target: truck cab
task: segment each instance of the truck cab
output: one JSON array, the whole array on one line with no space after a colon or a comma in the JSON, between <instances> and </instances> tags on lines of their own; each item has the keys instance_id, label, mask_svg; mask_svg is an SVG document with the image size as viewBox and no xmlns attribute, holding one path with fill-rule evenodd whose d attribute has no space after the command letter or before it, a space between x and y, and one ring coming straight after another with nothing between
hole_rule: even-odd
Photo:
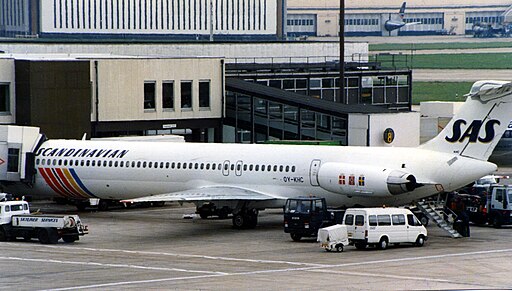
<instances>
[{"instance_id":1,"label":"truck cab","mask_svg":"<svg viewBox=\"0 0 512 291\"><path fill-rule=\"evenodd\" d=\"M329 211L327 208L327 204L325 198L313 197L305 197L291 198L286 201L284 208L284 229L285 233L290 233L291 238L295 241L299 241L303 237L316 237L319 229L328 226L335 224L337 222L341 223L343 213L336 211Z\"/></svg>"},{"instance_id":2,"label":"truck cab","mask_svg":"<svg viewBox=\"0 0 512 291\"><path fill-rule=\"evenodd\" d=\"M25 201L3 201L5 202L0 202L0 225L9 224L11 223L12 217L14 215L21 215L30 214L29 206L27 202Z\"/></svg>"}]
</instances>

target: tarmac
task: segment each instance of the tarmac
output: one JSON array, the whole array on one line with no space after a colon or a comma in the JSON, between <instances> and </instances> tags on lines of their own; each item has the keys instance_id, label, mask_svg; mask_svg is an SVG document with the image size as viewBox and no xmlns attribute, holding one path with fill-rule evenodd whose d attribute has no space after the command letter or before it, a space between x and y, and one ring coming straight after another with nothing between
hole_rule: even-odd
<instances>
[{"instance_id":1,"label":"tarmac","mask_svg":"<svg viewBox=\"0 0 512 291\"><path fill-rule=\"evenodd\" d=\"M314 239L295 242L283 231L281 210L269 210L260 212L258 228L250 230L236 230L231 227L231 219L184 219L182 215L192 213L196 209L190 205L169 204L163 207L149 208L115 209L107 212L89 211L80 213L83 222L89 226L90 233L73 244L42 245L37 242L1 242L2 275L0 279L0 290L132 290L136 289L157 290L169 289L182 290L306 290L319 289L380 290L473 289L512 289L510 271L512 267L512 227L497 229L486 226L471 226L471 238L454 239L435 225L428 226L429 238L423 248L405 245L393 246L383 251L374 249L360 250L348 245L343 253L325 252ZM48 201L32 203L32 210L39 209L46 213L75 213L74 207L58 205Z\"/></svg>"}]
</instances>

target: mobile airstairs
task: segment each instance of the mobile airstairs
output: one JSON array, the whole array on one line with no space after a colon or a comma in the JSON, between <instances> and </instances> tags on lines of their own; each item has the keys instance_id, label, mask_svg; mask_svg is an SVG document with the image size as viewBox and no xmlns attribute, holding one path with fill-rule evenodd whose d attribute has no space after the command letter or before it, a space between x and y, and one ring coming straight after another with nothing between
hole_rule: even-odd
<instances>
[{"instance_id":1,"label":"mobile airstairs","mask_svg":"<svg viewBox=\"0 0 512 291\"><path fill-rule=\"evenodd\" d=\"M429 218L429 219L437 224L437 226L444 230L453 238L459 238L464 237L453 228L454 223L457 219L457 215L449 209L444 208L442 202L436 201L420 201L415 204L421 212Z\"/></svg>"}]
</instances>

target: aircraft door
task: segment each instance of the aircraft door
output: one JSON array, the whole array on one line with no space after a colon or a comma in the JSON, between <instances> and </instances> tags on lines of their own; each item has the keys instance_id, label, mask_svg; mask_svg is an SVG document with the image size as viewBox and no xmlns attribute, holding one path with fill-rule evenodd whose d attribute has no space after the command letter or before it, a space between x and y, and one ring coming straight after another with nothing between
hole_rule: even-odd
<instances>
[{"instance_id":1,"label":"aircraft door","mask_svg":"<svg viewBox=\"0 0 512 291\"><path fill-rule=\"evenodd\" d=\"M8 151L8 147L7 143L0 143L0 180L4 181L7 180L7 163Z\"/></svg>"},{"instance_id":2,"label":"aircraft door","mask_svg":"<svg viewBox=\"0 0 512 291\"><path fill-rule=\"evenodd\" d=\"M236 176L241 176L242 174L243 161L239 160L238 162L237 160L235 171Z\"/></svg>"},{"instance_id":3,"label":"aircraft door","mask_svg":"<svg viewBox=\"0 0 512 291\"><path fill-rule=\"evenodd\" d=\"M312 186L319 186L318 178L318 174L321 162L320 160L313 160L310 167L310 182Z\"/></svg>"},{"instance_id":4,"label":"aircraft door","mask_svg":"<svg viewBox=\"0 0 512 291\"><path fill-rule=\"evenodd\" d=\"M230 163L227 159L226 161L224 161L223 165L222 172L224 176L229 176L229 171Z\"/></svg>"}]
</instances>

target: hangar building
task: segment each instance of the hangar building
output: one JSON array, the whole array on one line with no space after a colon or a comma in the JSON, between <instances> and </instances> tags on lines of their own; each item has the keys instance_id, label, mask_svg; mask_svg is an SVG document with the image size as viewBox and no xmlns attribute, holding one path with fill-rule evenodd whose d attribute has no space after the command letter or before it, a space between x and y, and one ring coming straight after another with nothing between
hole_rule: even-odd
<instances>
[{"instance_id":1,"label":"hangar building","mask_svg":"<svg viewBox=\"0 0 512 291\"><path fill-rule=\"evenodd\" d=\"M421 22L421 24L407 26L391 33L401 35L466 34L471 33L473 24L477 22L498 23L502 21L504 12L509 12L512 2L507 0L470 1L466 0L432 0L428 1L418 0L408 0L405 12L404 22ZM287 0L287 30L288 36L337 36L339 31L339 0ZM404 0L345 0L345 36L390 35L383 27L385 22L392 16L397 14Z\"/></svg>"},{"instance_id":2,"label":"hangar building","mask_svg":"<svg viewBox=\"0 0 512 291\"><path fill-rule=\"evenodd\" d=\"M283 34L282 19L285 0L125 0L62 0L54 1L22 0L0 1L0 36L18 36L52 38L146 39L203 40L212 38L216 40L274 40Z\"/></svg>"}]
</instances>

